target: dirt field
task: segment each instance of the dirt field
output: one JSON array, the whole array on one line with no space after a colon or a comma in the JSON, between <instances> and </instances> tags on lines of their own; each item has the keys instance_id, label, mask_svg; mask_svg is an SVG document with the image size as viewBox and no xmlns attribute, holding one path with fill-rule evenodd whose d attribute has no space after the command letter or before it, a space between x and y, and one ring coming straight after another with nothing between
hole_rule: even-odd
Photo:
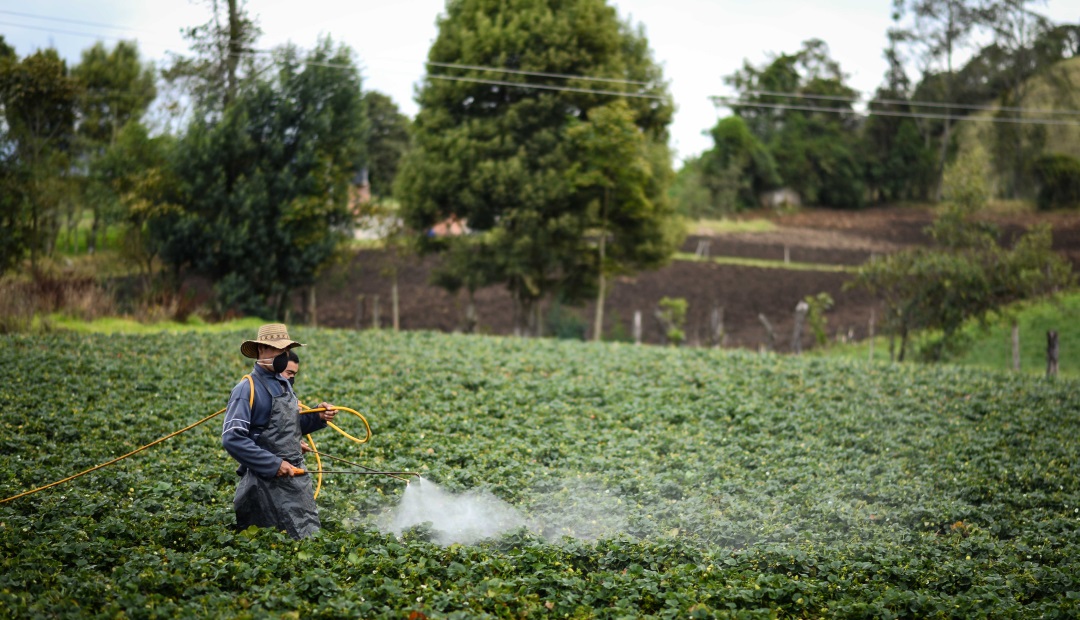
<instances>
[{"instance_id":1,"label":"dirt field","mask_svg":"<svg viewBox=\"0 0 1080 620\"><path fill-rule=\"evenodd\" d=\"M827 291L837 303L827 314L830 338L865 338L872 310L879 318L882 310L863 292L842 290L851 274L747 267L674 260L667 268L618 279L606 303L605 333L611 334L617 321L629 335L635 310L643 315L643 339L651 344L663 342L663 332L653 313L662 296L688 299L687 339L692 346L708 343L710 315L714 308L724 309L725 346L757 349L765 344L768 335L758 315L764 315L773 326L778 350L790 351L795 305L804 297ZM923 230L933 220L931 211L912 207L855 211L805 210L800 213L771 217L778 229L769 232L704 235L692 230L682 249L693 253L701 240L708 240L710 255L783 260L786 246L790 261L857 266L875 254L886 254L907 246L929 242ZM391 258L381 251L360 251L351 263L324 275L317 290L319 325L335 327L357 327L358 295L364 295L361 328L371 327L374 296L378 295L382 327L390 326ZM436 258L398 260L401 328L454 331L462 325L463 298L456 298L427 283ZM1048 221L1054 228L1054 247L1080 268L1080 214L1055 214L1047 216L994 216L1008 240L1037 221ZM477 298L481 332L497 334L512 334L512 305L509 295L499 286L479 291ZM592 329L593 304L572 310ZM804 347L811 346L812 334L803 334Z\"/></svg>"}]
</instances>

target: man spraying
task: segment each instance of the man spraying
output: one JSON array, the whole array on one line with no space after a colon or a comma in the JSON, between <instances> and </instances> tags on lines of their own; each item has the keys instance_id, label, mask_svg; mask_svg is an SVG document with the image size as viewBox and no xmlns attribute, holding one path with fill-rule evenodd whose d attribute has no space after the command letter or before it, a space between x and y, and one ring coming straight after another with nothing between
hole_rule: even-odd
<instances>
[{"instance_id":1,"label":"man spraying","mask_svg":"<svg viewBox=\"0 0 1080 620\"><path fill-rule=\"evenodd\" d=\"M244 377L232 390L223 426L222 446L240 464L237 472L241 477L233 498L238 530L252 525L282 529L297 540L318 531L320 524L310 477L297 474L305 470L301 436L323 428L337 414L333 406L325 402L319 405L323 412L298 415L298 402L289 379L281 373L288 371L290 349L304 345L291 339L284 324L268 324L260 327L256 339L241 343L241 354L256 361L250 375Z\"/></svg>"}]
</instances>

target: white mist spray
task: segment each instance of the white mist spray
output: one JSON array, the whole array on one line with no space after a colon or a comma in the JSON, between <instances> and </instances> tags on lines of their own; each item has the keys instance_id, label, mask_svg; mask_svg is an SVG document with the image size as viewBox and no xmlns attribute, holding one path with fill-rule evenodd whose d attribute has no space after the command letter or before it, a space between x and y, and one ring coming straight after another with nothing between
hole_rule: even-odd
<instances>
[{"instance_id":1,"label":"white mist spray","mask_svg":"<svg viewBox=\"0 0 1080 620\"><path fill-rule=\"evenodd\" d=\"M525 525L525 519L514 507L487 492L469 491L462 494L449 493L431 481L419 479L412 482L406 487L400 503L380 524L381 531L399 536L408 528L430 522L436 536L434 542L444 546L455 543L472 544L479 541Z\"/></svg>"},{"instance_id":2,"label":"white mist spray","mask_svg":"<svg viewBox=\"0 0 1080 620\"><path fill-rule=\"evenodd\" d=\"M588 541L625 535L627 528L625 508L619 498L593 484L579 480L568 480L545 493L546 503L533 506L527 519L519 510L488 492L470 491L460 494L450 493L431 481L418 479L407 486L398 505L379 520L379 531L399 536L407 529L430 522L436 544L445 545L456 543L471 544L523 526L549 540L567 537Z\"/></svg>"}]
</instances>

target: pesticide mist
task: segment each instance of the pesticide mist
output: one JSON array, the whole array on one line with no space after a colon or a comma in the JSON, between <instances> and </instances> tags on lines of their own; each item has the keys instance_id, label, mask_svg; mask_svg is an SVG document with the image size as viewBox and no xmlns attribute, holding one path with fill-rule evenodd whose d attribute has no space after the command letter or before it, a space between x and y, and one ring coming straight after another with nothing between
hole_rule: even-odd
<instances>
[{"instance_id":1,"label":"pesticide mist","mask_svg":"<svg viewBox=\"0 0 1080 620\"><path fill-rule=\"evenodd\" d=\"M533 506L527 514L486 491L472 491L456 494L447 491L431 481L420 479L407 486L399 504L383 516L379 524L380 531L398 536L412 527L430 524L433 542L445 546L455 543L472 544L518 528L524 527L548 539L567 537L590 541L625 534L626 522L621 502L608 492L577 482L560 484L551 499L558 499L558 507L554 504Z\"/></svg>"}]
</instances>

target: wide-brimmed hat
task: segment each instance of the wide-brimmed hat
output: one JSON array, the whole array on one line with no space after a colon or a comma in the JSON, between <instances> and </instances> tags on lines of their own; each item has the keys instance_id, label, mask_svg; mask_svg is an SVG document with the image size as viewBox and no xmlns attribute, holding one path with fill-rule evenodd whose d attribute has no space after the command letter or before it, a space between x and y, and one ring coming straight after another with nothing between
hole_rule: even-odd
<instances>
[{"instance_id":1,"label":"wide-brimmed hat","mask_svg":"<svg viewBox=\"0 0 1080 620\"><path fill-rule=\"evenodd\" d=\"M265 345L284 350L305 345L291 339L284 324L267 324L261 326L258 331L256 339L252 340L247 340L242 343L240 348L241 352L245 357L252 358L258 358L258 345Z\"/></svg>"}]
</instances>

